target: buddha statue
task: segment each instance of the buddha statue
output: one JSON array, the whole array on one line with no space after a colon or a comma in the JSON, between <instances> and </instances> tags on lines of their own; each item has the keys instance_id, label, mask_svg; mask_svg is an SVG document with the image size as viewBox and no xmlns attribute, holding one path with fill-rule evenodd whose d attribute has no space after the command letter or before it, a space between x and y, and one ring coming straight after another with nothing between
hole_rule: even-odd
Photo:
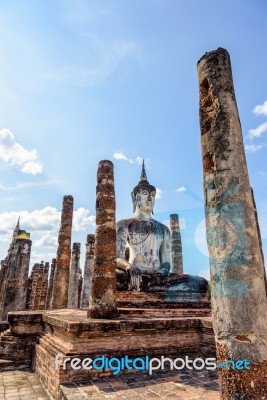
<instances>
[{"instance_id":1,"label":"buddha statue","mask_svg":"<svg viewBox=\"0 0 267 400\"><path fill-rule=\"evenodd\" d=\"M148 183L144 162L143 160L142 170L140 180L131 193L132 197L134 217L128 219L124 219L117 222L117 274L118 290L146 290L151 291L164 290L175 284L186 289L192 289L198 291L201 285L200 292L207 292L207 282L204 278L194 277L187 275L179 275L172 273L171 256L170 231L168 227L152 218L156 194L156 188ZM127 247L129 247L129 259L126 259L125 252Z\"/></svg>"}]
</instances>

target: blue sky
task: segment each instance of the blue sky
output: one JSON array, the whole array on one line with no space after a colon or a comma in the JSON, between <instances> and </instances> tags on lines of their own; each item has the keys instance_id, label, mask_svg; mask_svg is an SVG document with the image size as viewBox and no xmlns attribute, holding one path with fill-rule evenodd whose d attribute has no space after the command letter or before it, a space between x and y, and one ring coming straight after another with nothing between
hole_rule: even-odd
<instances>
[{"instance_id":1,"label":"blue sky","mask_svg":"<svg viewBox=\"0 0 267 400\"><path fill-rule=\"evenodd\" d=\"M197 61L207 51L222 47L230 51L236 94L247 154L248 169L257 204L265 252L267 251L267 187L266 180L267 86L266 82L267 60L266 44L267 30L266 20L267 4L265 0L212 1L208 0L56 0L45 2L34 0L0 1L0 189L0 258L5 258L17 216L21 214L21 227L30 231L32 240L32 262L49 261L54 258L63 194L73 194L75 210L73 240L82 242L83 255L86 234L94 231L95 186L98 160L111 158L115 167L117 206L117 219L132 216L132 207L130 193L140 177L140 159L146 159L148 180L159 189L154 213L160 220L167 221L169 214L177 211L181 217L185 273L205 274L209 265L205 250L203 231L203 187L198 102Z\"/></svg>"}]
</instances>

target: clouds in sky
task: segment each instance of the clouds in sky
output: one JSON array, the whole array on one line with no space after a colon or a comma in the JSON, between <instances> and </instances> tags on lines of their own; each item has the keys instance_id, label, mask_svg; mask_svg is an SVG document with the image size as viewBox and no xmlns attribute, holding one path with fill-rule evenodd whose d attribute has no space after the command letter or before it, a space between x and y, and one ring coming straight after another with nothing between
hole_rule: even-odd
<instances>
[{"instance_id":1,"label":"clouds in sky","mask_svg":"<svg viewBox=\"0 0 267 400\"><path fill-rule=\"evenodd\" d=\"M267 121L258 126L257 128L249 130L249 136L251 139L261 137L267 130Z\"/></svg>"},{"instance_id":2,"label":"clouds in sky","mask_svg":"<svg viewBox=\"0 0 267 400\"><path fill-rule=\"evenodd\" d=\"M10 165L15 165L19 167L21 171L27 174L35 175L42 173L43 167L38 158L36 149L27 149L20 144L15 141L15 137L13 133L8 129L5 128L0 130L0 160L1 160Z\"/></svg>"},{"instance_id":3,"label":"clouds in sky","mask_svg":"<svg viewBox=\"0 0 267 400\"><path fill-rule=\"evenodd\" d=\"M138 45L136 41L131 37L123 36L118 33L117 29L113 29L116 24L117 15L114 11L113 7L106 5L104 10L101 3L95 2L66 0L62 2L62 16L63 22L68 30L76 37L80 44L83 43L87 48L87 56L82 64L80 58L76 57L70 60L50 71L46 70L42 76L44 79L51 80L57 83L83 87L90 87L101 84L107 80L122 66L138 59L137 53Z\"/></svg>"},{"instance_id":4,"label":"clouds in sky","mask_svg":"<svg viewBox=\"0 0 267 400\"><path fill-rule=\"evenodd\" d=\"M159 199L161 199L163 194L163 190L157 187L156 188L156 197L154 198Z\"/></svg>"},{"instance_id":5,"label":"clouds in sky","mask_svg":"<svg viewBox=\"0 0 267 400\"><path fill-rule=\"evenodd\" d=\"M254 109L253 108L253 112L259 115L262 115L267 116L267 100L261 105L256 105Z\"/></svg>"},{"instance_id":6,"label":"clouds in sky","mask_svg":"<svg viewBox=\"0 0 267 400\"><path fill-rule=\"evenodd\" d=\"M248 153L249 152L253 153L263 148L266 145L263 143L259 144L245 144L245 149Z\"/></svg>"},{"instance_id":7,"label":"clouds in sky","mask_svg":"<svg viewBox=\"0 0 267 400\"><path fill-rule=\"evenodd\" d=\"M188 189L184 186L180 186L182 187L179 187L175 190L179 193L181 193L186 191Z\"/></svg>"},{"instance_id":8,"label":"clouds in sky","mask_svg":"<svg viewBox=\"0 0 267 400\"><path fill-rule=\"evenodd\" d=\"M58 235L60 224L61 212L54 207L48 206L31 212L27 211L15 212L5 212L0 214L1 240L7 243L11 243L12 234L19 216L21 229L27 230L31 235L31 239L33 240L32 249L31 262L39 262L42 260L49 261L56 256ZM83 232L91 227L95 228L95 216L90 214L88 209L83 208L79 208L73 212L73 232Z\"/></svg>"},{"instance_id":9,"label":"clouds in sky","mask_svg":"<svg viewBox=\"0 0 267 400\"><path fill-rule=\"evenodd\" d=\"M262 123L257 127L249 130L247 137L248 139L252 140L260 138L267 132L267 121L266 121ZM253 114L254 113L260 116L267 116L267 101L264 101L264 103L259 105L256 105L253 110ZM267 144L263 143L259 143L261 144L245 144L245 150L252 153L256 152L262 149Z\"/></svg>"},{"instance_id":10,"label":"clouds in sky","mask_svg":"<svg viewBox=\"0 0 267 400\"><path fill-rule=\"evenodd\" d=\"M142 165L143 159L142 157L138 156L133 160L132 158L127 157L124 153L120 152L114 152L113 154L113 158L117 160L128 161L126 162L132 163L130 164L136 163L140 165Z\"/></svg>"}]
</instances>

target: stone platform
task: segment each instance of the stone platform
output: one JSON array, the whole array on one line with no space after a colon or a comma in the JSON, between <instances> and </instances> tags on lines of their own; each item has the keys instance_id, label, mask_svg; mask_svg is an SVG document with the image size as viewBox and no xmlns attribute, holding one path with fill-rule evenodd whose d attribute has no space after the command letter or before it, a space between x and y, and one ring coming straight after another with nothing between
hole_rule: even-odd
<instances>
[{"instance_id":1,"label":"stone platform","mask_svg":"<svg viewBox=\"0 0 267 400\"><path fill-rule=\"evenodd\" d=\"M55 368L55 359L57 354L62 354L61 359L79 357L80 359L104 356L109 358L129 356L131 358L150 356L169 356L174 358L187 355L195 358L201 356L215 357L214 341L211 318L204 315L205 310L193 309L141 309L121 308L119 318L109 320L87 319L87 310L61 310L30 312L17 312L9 313L10 330L1 337L0 348L0 357L7 362L14 362L18 369L20 363L24 367L30 367L36 371L44 385L55 400L60 398L60 384L79 382L112 375L112 370L72 370L68 362L66 370Z\"/></svg>"}]
</instances>

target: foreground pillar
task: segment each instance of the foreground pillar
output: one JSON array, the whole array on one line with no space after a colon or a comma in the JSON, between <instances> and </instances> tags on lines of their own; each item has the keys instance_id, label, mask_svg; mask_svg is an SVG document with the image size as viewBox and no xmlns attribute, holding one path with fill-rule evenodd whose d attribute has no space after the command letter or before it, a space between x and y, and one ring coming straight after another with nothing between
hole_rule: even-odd
<instances>
[{"instance_id":1,"label":"foreground pillar","mask_svg":"<svg viewBox=\"0 0 267 400\"><path fill-rule=\"evenodd\" d=\"M68 297L69 277L70 269L71 247L71 231L72 227L73 205L73 197L69 195L63 197L63 205L61 217L61 225L58 238L58 246L54 279L52 295L52 309L60 309L67 308L68 302Z\"/></svg>"},{"instance_id":2,"label":"foreground pillar","mask_svg":"<svg viewBox=\"0 0 267 400\"><path fill-rule=\"evenodd\" d=\"M89 303L88 317L95 318L111 318L117 316L116 299L116 232L115 209L115 195L114 186L113 165L111 161L105 160L99 162L97 174L96 203L96 225L95 248L95 253L93 270L92 287Z\"/></svg>"},{"instance_id":3,"label":"foreground pillar","mask_svg":"<svg viewBox=\"0 0 267 400\"><path fill-rule=\"evenodd\" d=\"M94 252L95 240L95 235L91 234L87 235L86 249L85 262L84 271L83 284L81 302L81 308L88 308L89 302L89 297L91 290L92 277L93 265Z\"/></svg>"},{"instance_id":4,"label":"foreground pillar","mask_svg":"<svg viewBox=\"0 0 267 400\"><path fill-rule=\"evenodd\" d=\"M69 283L68 298L68 308L78 308L79 298L79 276L80 254L80 243L73 243L72 256L71 262L70 277Z\"/></svg>"},{"instance_id":5,"label":"foreground pillar","mask_svg":"<svg viewBox=\"0 0 267 400\"><path fill-rule=\"evenodd\" d=\"M241 370L222 367L219 371L223 399L267 399L267 303L266 299L263 258L262 258L252 195L250 187L243 142L232 78L230 58L226 50L220 49L205 54L198 63L198 72L200 92L200 116L206 214L207 239L210 257L212 292L213 322L217 351L217 360L224 365L226 360L246 360L250 362L250 370L245 368Z\"/></svg>"},{"instance_id":6,"label":"foreground pillar","mask_svg":"<svg viewBox=\"0 0 267 400\"><path fill-rule=\"evenodd\" d=\"M179 218L178 214L171 214L170 217L170 221L171 241L171 245L172 267L172 272L181 275L183 274L183 265L182 248L181 235L180 233Z\"/></svg>"}]
</instances>

